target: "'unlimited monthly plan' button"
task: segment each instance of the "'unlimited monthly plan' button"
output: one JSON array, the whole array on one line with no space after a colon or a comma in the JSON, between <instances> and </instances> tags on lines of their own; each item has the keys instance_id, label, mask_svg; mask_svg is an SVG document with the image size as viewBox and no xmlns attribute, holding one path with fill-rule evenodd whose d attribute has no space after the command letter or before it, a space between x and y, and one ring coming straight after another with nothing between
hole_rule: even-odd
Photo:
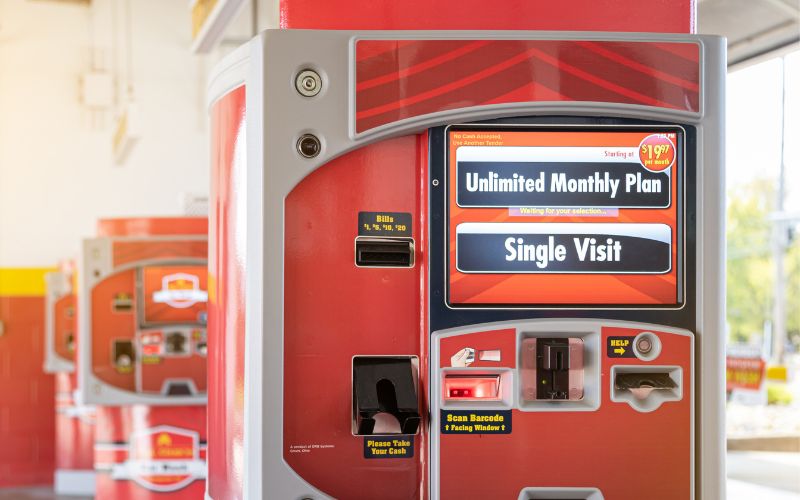
<instances>
[{"instance_id":1,"label":"'unlimited monthly plan' button","mask_svg":"<svg viewBox=\"0 0 800 500\"><path fill-rule=\"evenodd\" d=\"M462 223L456 227L456 267L460 272L469 273L591 273L614 274L661 274L671 271L672 237L671 227L664 224L636 223Z\"/></svg>"}]
</instances>

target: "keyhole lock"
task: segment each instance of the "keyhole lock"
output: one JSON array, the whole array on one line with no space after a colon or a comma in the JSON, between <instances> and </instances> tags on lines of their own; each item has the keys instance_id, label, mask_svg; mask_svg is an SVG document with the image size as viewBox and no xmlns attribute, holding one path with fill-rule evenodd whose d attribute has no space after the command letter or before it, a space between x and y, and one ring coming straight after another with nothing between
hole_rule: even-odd
<instances>
[{"instance_id":1,"label":"keyhole lock","mask_svg":"<svg viewBox=\"0 0 800 500\"><path fill-rule=\"evenodd\" d=\"M299 154L305 158L313 158L320 154L322 147L319 138L312 134L304 134L297 140L296 147Z\"/></svg>"},{"instance_id":2,"label":"keyhole lock","mask_svg":"<svg viewBox=\"0 0 800 500\"><path fill-rule=\"evenodd\" d=\"M300 72L297 76L295 82L296 90L302 95L308 97L316 96L322 90L322 80L319 74L315 71L307 69Z\"/></svg>"}]
</instances>

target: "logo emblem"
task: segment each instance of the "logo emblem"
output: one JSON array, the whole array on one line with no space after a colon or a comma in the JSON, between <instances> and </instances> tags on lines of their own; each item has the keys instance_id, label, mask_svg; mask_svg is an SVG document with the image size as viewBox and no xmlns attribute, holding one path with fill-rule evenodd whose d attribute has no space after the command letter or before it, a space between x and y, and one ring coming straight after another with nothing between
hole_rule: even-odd
<instances>
[{"instance_id":1,"label":"logo emblem","mask_svg":"<svg viewBox=\"0 0 800 500\"><path fill-rule=\"evenodd\" d=\"M130 439L128 460L123 463L114 465L112 475L116 479L130 479L148 490L162 492L176 491L185 487L194 481L205 478L206 464L199 456L199 436L196 432L169 426L159 426L133 433Z\"/></svg>"},{"instance_id":2,"label":"logo emblem","mask_svg":"<svg viewBox=\"0 0 800 500\"><path fill-rule=\"evenodd\" d=\"M200 302L207 302L208 298L208 291L201 290L199 277L186 273L177 273L162 277L162 289L153 293L153 301L156 303L163 303L178 309L188 308Z\"/></svg>"}]
</instances>

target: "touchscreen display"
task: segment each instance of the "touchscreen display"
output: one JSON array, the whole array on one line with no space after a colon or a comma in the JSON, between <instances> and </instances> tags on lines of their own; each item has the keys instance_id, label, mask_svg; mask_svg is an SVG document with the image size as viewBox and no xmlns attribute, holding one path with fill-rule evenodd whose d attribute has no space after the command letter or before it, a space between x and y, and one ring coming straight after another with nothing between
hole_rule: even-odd
<instances>
[{"instance_id":1,"label":"touchscreen display","mask_svg":"<svg viewBox=\"0 0 800 500\"><path fill-rule=\"evenodd\" d=\"M682 299L682 131L678 128L644 130L625 128L592 129L456 128L448 128L448 207L448 302L452 305L530 306L551 305L635 306L640 305L680 306Z\"/></svg>"}]
</instances>

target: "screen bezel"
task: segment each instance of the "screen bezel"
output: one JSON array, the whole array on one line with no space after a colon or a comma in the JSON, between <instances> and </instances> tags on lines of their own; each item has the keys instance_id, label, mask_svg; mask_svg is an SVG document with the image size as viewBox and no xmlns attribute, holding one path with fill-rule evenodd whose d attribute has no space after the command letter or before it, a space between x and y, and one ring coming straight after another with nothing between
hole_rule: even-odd
<instances>
[{"instance_id":1,"label":"screen bezel","mask_svg":"<svg viewBox=\"0 0 800 500\"><path fill-rule=\"evenodd\" d=\"M489 124L454 124L444 127L444 173L443 177L444 201L443 213L444 217L444 304L451 309L652 309L682 309L686 303L686 278L685 274L686 242L685 232L686 200L685 196L687 171L686 158L686 129L680 125L639 125L609 124L575 125L493 123ZM666 304L642 303L615 303L607 304L585 303L453 303L450 299L450 264L449 260L451 239L450 228L450 179L451 175L450 148L450 136L453 131L519 132L635 132L676 133L676 156L673 174L677 175L677 190L673 201L676 212L676 238L675 247L677 251L675 266L677 281L676 285L675 302Z\"/></svg>"}]
</instances>

